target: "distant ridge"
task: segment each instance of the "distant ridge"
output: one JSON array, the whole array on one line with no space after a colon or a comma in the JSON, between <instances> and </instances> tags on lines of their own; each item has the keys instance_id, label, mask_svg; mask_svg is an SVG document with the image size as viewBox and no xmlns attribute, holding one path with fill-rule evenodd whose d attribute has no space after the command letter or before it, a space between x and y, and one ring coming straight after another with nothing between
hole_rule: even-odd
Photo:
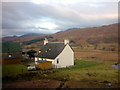
<instances>
[{"instance_id":1,"label":"distant ridge","mask_svg":"<svg viewBox=\"0 0 120 90\"><path fill-rule=\"evenodd\" d=\"M36 36L45 35L41 33L27 33L29 34L25 34L20 37L27 37L32 36Z\"/></svg>"}]
</instances>

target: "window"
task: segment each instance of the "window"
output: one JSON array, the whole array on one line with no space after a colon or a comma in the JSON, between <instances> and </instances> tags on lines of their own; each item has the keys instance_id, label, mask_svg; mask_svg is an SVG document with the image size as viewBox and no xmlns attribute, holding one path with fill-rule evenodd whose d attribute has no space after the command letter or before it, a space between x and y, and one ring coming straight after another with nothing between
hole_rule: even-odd
<instances>
[{"instance_id":1,"label":"window","mask_svg":"<svg viewBox=\"0 0 120 90\"><path fill-rule=\"evenodd\" d=\"M57 65L59 63L59 59L57 59Z\"/></svg>"}]
</instances>

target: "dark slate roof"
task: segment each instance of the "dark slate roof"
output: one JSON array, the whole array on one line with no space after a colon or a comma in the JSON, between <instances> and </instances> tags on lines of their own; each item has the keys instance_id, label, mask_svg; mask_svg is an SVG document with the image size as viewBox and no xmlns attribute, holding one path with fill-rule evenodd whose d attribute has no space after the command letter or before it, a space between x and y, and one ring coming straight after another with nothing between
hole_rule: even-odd
<instances>
[{"instance_id":1,"label":"dark slate roof","mask_svg":"<svg viewBox=\"0 0 120 90\"><path fill-rule=\"evenodd\" d=\"M61 53L65 46L64 43L47 43L46 46L45 44L41 50L41 54L40 52L37 57L43 58L54 59Z\"/></svg>"},{"instance_id":2,"label":"dark slate roof","mask_svg":"<svg viewBox=\"0 0 120 90\"><path fill-rule=\"evenodd\" d=\"M13 43L5 42L7 43L2 43L2 53L9 52L22 52L22 50L19 43Z\"/></svg>"}]
</instances>

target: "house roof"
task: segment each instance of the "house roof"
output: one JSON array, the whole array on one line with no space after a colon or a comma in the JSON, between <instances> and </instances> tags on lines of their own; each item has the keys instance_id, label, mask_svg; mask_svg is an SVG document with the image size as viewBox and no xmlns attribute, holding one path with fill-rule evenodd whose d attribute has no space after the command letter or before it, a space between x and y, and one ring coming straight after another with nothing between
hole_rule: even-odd
<instances>
[{"instance_id":1,"label":"house roof","mask_svg":"<svg viewBox=\"0 0 120 90\"><path fill-rule=\"evenodd\" d=\"M8 42L0 44L2 45L2 53L9 52L22 52L22 50L19 43L11 43Z\"/></svg>"},{"instance_id":2,"label":"house roof","mask_svg":"<svg viewBox=\"0 0 120 90\"><path fill-rule=\"evenodd\" d=\"M34 50L30 50L26 52L28 53L26 54L32 53L36 53L36 51Z\"/></svg>"},{"instance_id":3,"label":"house roof","mask_svg":"<svg viewBox=\"0 0 120 90\"><path fill-rule=\"evenodd\" d=\"M39 61L35 61L38 62L47 62L44 60L37 60Z\"/></svg>"},{"instance_id":4,"label":"house roof","mask_svg":"<svg viewBox=\"0 0 120 90\"><path fill-rule=\"evenodd\" d=\"M54 59L60 54L66 45L63 43L47 43L46 46L45 44L41 50L41 54L40 52L37 57L43 58Z\"/></svg>"}]
</instances>

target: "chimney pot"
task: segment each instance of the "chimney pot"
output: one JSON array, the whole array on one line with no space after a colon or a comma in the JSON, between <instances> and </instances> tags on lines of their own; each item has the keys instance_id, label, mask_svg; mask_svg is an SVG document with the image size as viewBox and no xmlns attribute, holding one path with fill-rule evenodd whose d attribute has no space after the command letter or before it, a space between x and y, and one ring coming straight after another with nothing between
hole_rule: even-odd
<instances>
[{"instance_id":1,"label":"chimney pot","mask_svg":"<svg viewBox=\"0 0 120 90\"><path fill-rule=\"evenodd\" d=\"M48 39L46 38L45 37L44 44L45 46L48 42Z\"/></svg>"},{"instance_id":2,"label":"chimney pot","mask_svg":"<svg viewBox=\"0 0 120 90\"><path fill-rule=\"evenodd\" d=\"M65 46L67 44L69 44L69 40L67 39L65 39L64 42Z\"/></svg>"}]
</instances>

